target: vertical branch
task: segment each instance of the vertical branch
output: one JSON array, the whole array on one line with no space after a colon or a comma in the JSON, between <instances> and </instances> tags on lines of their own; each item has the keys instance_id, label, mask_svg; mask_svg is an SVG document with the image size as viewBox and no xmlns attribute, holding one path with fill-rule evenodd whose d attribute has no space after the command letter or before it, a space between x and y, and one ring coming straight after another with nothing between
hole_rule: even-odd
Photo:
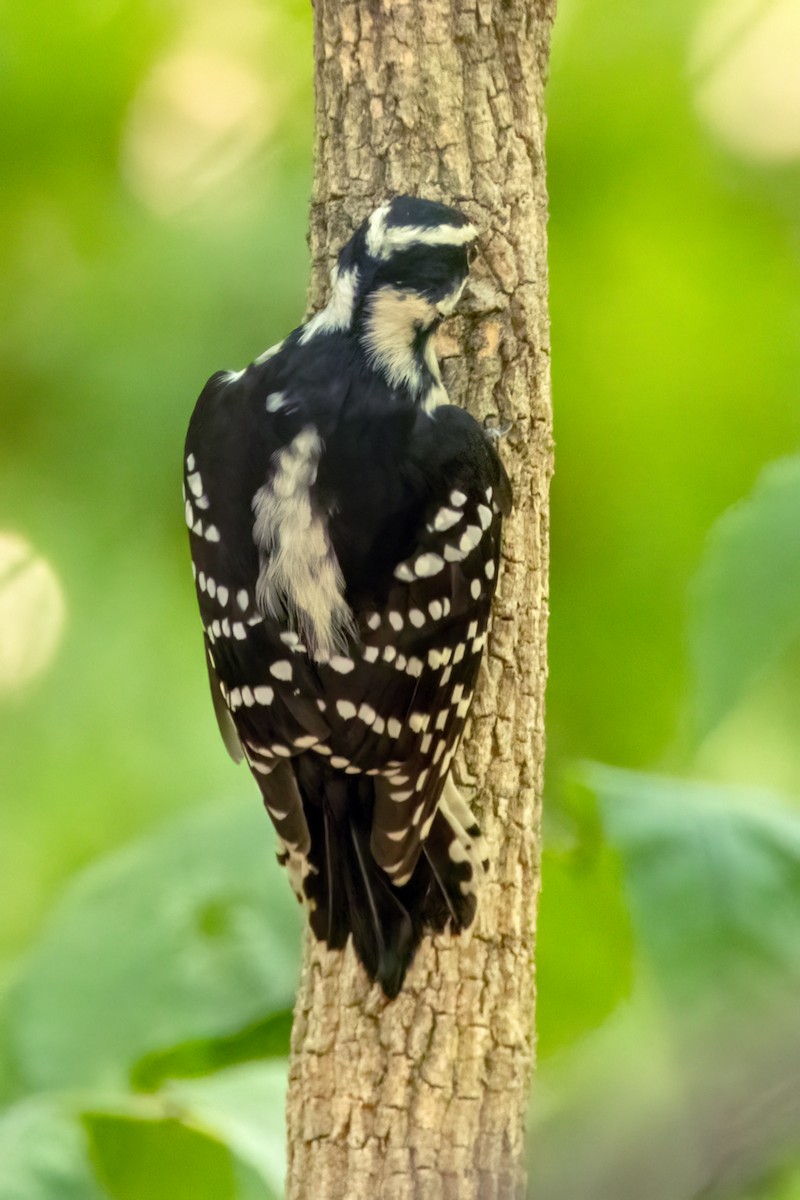
<instances>
[{"instance_id":1,"label":"vertical branch","mask_svg":"<svg viewBox=\"0 0 800 1200\"><path fill-rule=\"evenodd\" d=\"M481 228L480 253L458 315L440 333L437 347L450 397L481 419L490 414L514 424L501 449L515 490L515 510L504 533L504 563L495 604L493 631L455 776L478 784L473 805L489 841L492 863L474 931L464 937L425 938L399 998L392 1003L369 985L352 952L332 953L308 936L293 1032L288 1106L289 1198L412 1200L417 1197L512 1198L523 1191L523 1123L533 1059L534 951L544 733L547 604L548 490L551 465L543 88L555 0L315 0L316 154L311 216L312 306L321 303L335 252L367 212L390 195L407 192L457 205Z\"/></svg>"}]
</instances>

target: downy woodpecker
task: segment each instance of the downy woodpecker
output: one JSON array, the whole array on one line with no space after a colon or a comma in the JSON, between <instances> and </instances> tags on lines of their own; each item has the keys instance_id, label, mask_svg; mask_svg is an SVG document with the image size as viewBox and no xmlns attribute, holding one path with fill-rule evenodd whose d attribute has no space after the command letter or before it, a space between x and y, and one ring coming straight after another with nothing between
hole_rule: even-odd
<instances>
[{"instance_id":1,"label":"downy woodpecker","mask_svg":"<svg viewBox=\"0 0 800 1200\"><path fill-rule=\"evenodd\" d=\"M358 958L389 997L396 997L423 931L466 928L474 918L479 883L488 865L481 832L450 774L472 697L497 582L502 516L511 510L510 487L491 436L465 411L449 403L433 347L433 333L460 299L478 232L460 212L441 204L402 195L371 213L339 254L328 305L240 373L218 372L207 382L191 418L184 455L184 500L212 694L222 736L234 759L246 758L278 835L279 853L297 897L307 905L312 931L332 948L342 948L351 934Z\"/></svg>"}]
</instances>

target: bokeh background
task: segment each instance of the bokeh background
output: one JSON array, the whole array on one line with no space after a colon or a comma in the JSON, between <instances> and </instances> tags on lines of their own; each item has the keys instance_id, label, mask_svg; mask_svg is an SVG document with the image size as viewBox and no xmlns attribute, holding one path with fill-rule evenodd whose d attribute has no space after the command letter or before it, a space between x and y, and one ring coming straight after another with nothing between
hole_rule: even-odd
<instances>
[{"instance_id":1,"label":"bokeh background","mask_svg":"<svg viewBox=\"0 0 800 1200\"><path fill-rule=\"evenodd\" d=\"M303 0L42 0L4 7L0 32L2 363L0 459L0 1200L267 1200L281 1196L285 1059L300 940L300 916L273 860L271 835L247 776L226 759L208 700L179 492L182 437L194 398L212 370L243 365L297 322L304 307L312 113L311 13ZM545 859L539 958L539 1061L529 1138L536 1200L798 1200L800 1182L800 0L560 0L548 97L553 370L556 419Z\"/></svg>"}]
</instances>

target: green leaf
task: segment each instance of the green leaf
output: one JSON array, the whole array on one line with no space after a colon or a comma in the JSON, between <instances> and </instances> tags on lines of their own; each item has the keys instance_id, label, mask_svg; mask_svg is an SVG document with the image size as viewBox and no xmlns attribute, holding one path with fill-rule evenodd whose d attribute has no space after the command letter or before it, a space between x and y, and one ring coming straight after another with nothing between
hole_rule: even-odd
<instances>
[{"instance_id":1,"label":"green leaf","mask_svg":"<svg viewBox=\"0 0 800 1200\"><path fill-rule=\"evenodd\" d=\"M234 1163L229 1149L204 1131L189 1126L176 1119L145 1119L123 1115L98 1112L84 1114L83 1120L89 1140L90 1154L99 1178L113 1200L238 1200Z\"/></svg>"},{"instance_id":2,"label":"green leaf","mask_svg":"<svg viewBox=\"0 0 800 1200\"><path fill-rule=\"evenodd\" d=\"M143 1057L131 1070L131 1086L138 1090L154 1091L167 1079L188 1078L211 1074L229 1066L258 1059L288 1057L292 1022L292 1011L288 1009L277 1013L226 1037L186 1042L167 1050L154 1052Z\"/></svg>"},{"instance_id":3,"label":"green leaf","mask_svg":"<svg viewBox=\"0 0 800 1200\"><path fill-rule=\"evenodd\" d=\"M546 834L542 865L542 891L537 932L537 1040L539 1057L544 1058L570 1044L603 1021L621 999L630 993L633 967L633 939L619 855L602 837L595 796L586 788L572 788L568 799L574 834L568 847L553 844L554 839Z\"/></svg>"},{"instance_id":4,"label":"green leaf","mask_svg":"<svg viewBox=\"0 0 800 1200\"><path fill-rule=\"evenodd\" d=\"M12 1044L22 1075L30 1087L53 1088L82 1084L123 1085L133 1064L150 1053L196 1039L223 1038L292 1006L300 953L301 913L272 852L272 832L258 806L200 811L92 866L68 889L29 960L10 1006Z\"/></svg>"},{"instance_id":5,"label":"green leaf","mask_svg":"<svg viewBox=\"0 0 800 1200\"><path fill-rule=\"evenodd\" d=\"M727 511L713 527L704 561L696 577L691 594L689 634L695 683L694 709L696 729L703 737L728 713L758 676L769 667L800 633L800 456L780 460L766 467L749 499Z\"/></svg>"},{"instance_id":6,"label":"green leaf","mask_svg":"<svg viewBox=\"0 0 800 1200\"><path fill-rule=\"evenodd\" d=\"M800 1155L794 1153L791 1161L769 1172L767 1176L738 1196L735 1200L800 1200Z\"/></svg>"},{"instance_id":7,"label":"green leaf","mask_svg":"<svg viewBox=\"0 0 800 1200\"><path fill-rule=\"evenodd\" d=\"M48 1098L34 1098L19 1103L0 1115L0 1195L3 1200L107 1200L107 1195L94 1181L87 1161L84 1137L78 1124L57 1102Z\"/></svg>"},{"instance_id":8,"label":"green leaf","mask_svg":"<svg viewBox=\"0 0 800 1200\"><path fill-rule=\"evenodd\" d=\"M621 869L635 940L632 993L597 1030L543 1062L536 1081L536 1109L531 1150L531 1194L543 1198L590 1197L601 1200L632 1196L656 1200L789 1197L794 1177L786 1175L787 1189L747 1190L748 1179L768 1178L796 1144L798 1117L797 1063L800 1046L796 1004L800 988L800 944L796 920L800 907L800 812L773 796L589 765L577 777L595 798L605 840ZM591 928L599 921L588 900L582 915ZM579 812L586 813L591 846L593 806L584 802Z\"/></svg>"},{"instance_id":9,"label":"green leaf","mask_svg":"<svg viewBox=\"0 0 800 1200\"><path fill-rule=\"evenodd\" d=\"M99 1177L114 1200L150 1200L212 1197L217 1200L235 1196L239 1200L281 1200L286 1163L284 1113L288 1067L286 1059L231 1068L199 1080L171 1082L152 1096L101 1095L85 1104L81 1119L88 1132L91 1156Z\"/></svg>"},{"instance_id":10,"label":"green leaf","mask_svg":"<svg viewBox=\"0 0 800 1200\"><path fill-rule=\"evenodd\" d=\"M253 1167L276 1199L282 1196L286 1164L285 1106L288 1065L285 1059L237 1067L200 1080L171 1083L165 1090L165 1095L190 1111L194 1119L215 1131L239 1159Z\"/></svg>"},{"instance_id":11,"label":"green leaf","mask_svg":"<svg viewBox=\"0 0 800 1200\"><path fill-rule=\"evenodd\" d=\"M24 1096L26 1090L20 1077L11 1042L11 1034L9 1022L9 1004L8 981L0 976L0 1110Z\"/></svg>"},{"instance_id":12,"label":"green leaf","mask_svg":"<svg viewBox=\"0 0 800 1200\"><path fill-rule=\"evenodd\" d=\"M646 954L666 995L680 1004L704 995L725 1000L730 1010L763 997L791 994L800 984L800 940L797 936L797 915L800 910L800 813L772 795L627 772L599 766L586 767L584 777L597 796L608 840L621 856L639 948Z\"/></svg>"}]
</instances>

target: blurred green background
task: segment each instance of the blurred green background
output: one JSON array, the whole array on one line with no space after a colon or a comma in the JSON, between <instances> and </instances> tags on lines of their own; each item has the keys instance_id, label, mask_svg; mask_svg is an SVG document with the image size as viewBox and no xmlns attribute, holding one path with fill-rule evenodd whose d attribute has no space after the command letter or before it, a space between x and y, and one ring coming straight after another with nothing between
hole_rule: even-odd
<instances>
[{"instance_id":1,"label":"blurred green background","mask_svg":"<svg viewBox=\"0 0 800 1200\"><path fill-rule=\"evenodd\" d=\"M0 42L2 435L0 439L0 989L0 1200L267 1200L281 1195L285 1058L300 943L300 916L273 859L271 834L247 776L226 759L209 705L177 482L185 427L194 398L213 369L241 366L297 322L304 306L312 112L310 10L304 0L62 0L4 7ZM800 1195L800 296L800 0L559 1L548 98L552 329L557 468L554 483L546 838L539 960L539 1066L529 1133L536 1200L797 1199Z\"/></svg>"}]
</instances>

